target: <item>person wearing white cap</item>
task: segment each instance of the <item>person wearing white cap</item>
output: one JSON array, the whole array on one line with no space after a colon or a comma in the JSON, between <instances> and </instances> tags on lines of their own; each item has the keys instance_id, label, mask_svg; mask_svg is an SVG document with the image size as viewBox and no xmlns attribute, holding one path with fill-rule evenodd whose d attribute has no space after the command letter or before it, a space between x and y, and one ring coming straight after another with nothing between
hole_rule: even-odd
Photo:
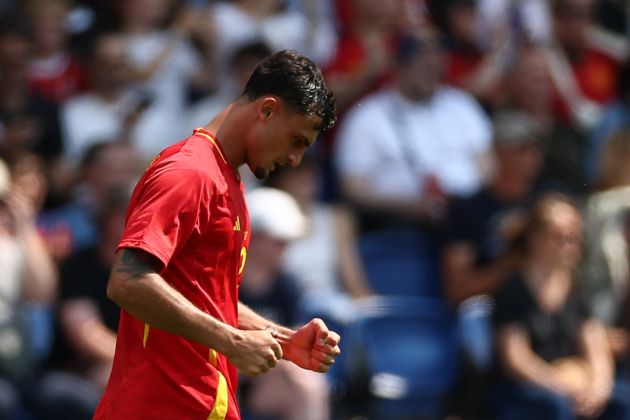
<instances>
[{"instance_id":1,"label":"person wearing white cap","mask_svg":"<svg viewBox=\"0 0 630 420\"><path fill-rule=\"evenodd\" d=\"M285 241L296 239L302 236L307 232L308 226L308 221L306 217L302 212L293 198L288 193L272 188L259 188L246 195L249 210L252 233L257 232L265 233L274 238Z\"/></svg>"},{"instance_id":2,"label":"person wearing white cap","mask_svg":"<svg viewBox=\"0 0 630 420\"><path fill-rule=\"evenodd\" d=\"M248 254L248 260L240 290L240 298L242 302L266 318L282 325L296 325L301 321L301 304L303 292L295 278L282 269L282 263L287 245L305 235L309 229L309 221L292 196L283 191L271 188L258 188L246 195L250 214L251 238ZM275 416L284 419L323 420L329 418L328 387L323 376L299 368L292 364L281 361L277 367L264 376L240 381L245 385L241 391L241 398L244 412L255 415ZM291 398L283 397L290 394Z\"/></svg>"}]
</instances>

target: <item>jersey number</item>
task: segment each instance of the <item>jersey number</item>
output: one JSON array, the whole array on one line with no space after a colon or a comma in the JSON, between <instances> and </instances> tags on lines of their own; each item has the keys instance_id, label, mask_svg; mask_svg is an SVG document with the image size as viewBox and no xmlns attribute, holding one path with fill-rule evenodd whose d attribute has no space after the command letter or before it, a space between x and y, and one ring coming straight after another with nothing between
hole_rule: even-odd
<instances>
[{"instance_id":1,"label":"jersey number","mask_svg":"<svg viewBox=\"0 0 630 420\"><path fill-rule=\"evenodd\" d=\"M243 246L240 253L241 260L239 269L238 270L238 275L240 275L242 273L245 266L246 261L247 257L247 250L245 246Z\"/></svg>"}]
</instances>

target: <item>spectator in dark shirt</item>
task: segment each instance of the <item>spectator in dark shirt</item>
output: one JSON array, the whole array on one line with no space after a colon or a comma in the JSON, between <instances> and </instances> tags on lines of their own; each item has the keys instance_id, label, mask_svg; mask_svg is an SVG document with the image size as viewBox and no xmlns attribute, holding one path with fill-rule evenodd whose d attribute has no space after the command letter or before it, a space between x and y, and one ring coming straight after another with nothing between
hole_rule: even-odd
<instances>
[{"instance_id":1,"label":"spectator in dark shirt","mask_svg":"<svg viewBox=\"0 0 630 420\"><path fill-rule=\"evenodd\" d=\"M630 402L627 397L627 386L623 390L615 384L613 359L603 326L588 314L576 282L577 270L581 258L582 220L579 210L562 194L543 195L533 203L525 220L523 231L516 246L523 256L523 265L497 295L494 319L497 330L497 366L498 388L494 396L497 401L497 418L510 420L524 418L567 419L575 417L622 419L630 417Z\"/></svg>"},{"instance_id":2,"label":"spectator in dark shirt","mask_svg":"<svg viewBox=\"0 0 630 420\"><path fill-rule=\"evenodd\" d=\"M542 162L542 150L535 126L527 116L521 113L506 111L495 116L494 133L494 145L496 160L495 174L491 183L474 195L453 201L449 210L443 257L444 290L447 298L456 305L473 296L480 295L493 294L501 284L503 278L514 266L515 259L507 252L506 241L510 234L511 228L518 219L520 210L531 197Z\"/></svg>"},{"instance_id":3,"label":"spectator in dark shirt","mask_svg":"<svg viewBox=\"0 0 630 420\"><path fill-rule=\"evenodd\" d=\"M463 364L456 404L461 414L480 415L479 397L485 382L481 378L489 378L492 356L492 331L490 319L491 298L508 274L513 271L518 263L518 256L509 252L506 246L512 231L521 218L522 209L531 198L536 180L541 170L543 157L540 140L532 120L525 114L505 111L494 118L494 144L496 167L491 183L472 196L451 201L448 213L442 253L442 278L445 297L458 312L461 335Z\"/></svg>"}]
</instances>

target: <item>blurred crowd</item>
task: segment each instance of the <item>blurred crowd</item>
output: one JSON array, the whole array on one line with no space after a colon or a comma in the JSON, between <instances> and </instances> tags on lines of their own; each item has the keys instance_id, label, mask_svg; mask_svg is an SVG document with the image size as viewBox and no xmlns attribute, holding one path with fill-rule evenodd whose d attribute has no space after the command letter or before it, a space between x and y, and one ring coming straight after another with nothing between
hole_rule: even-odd
<instances>
[{"instance_id":1,"label":"blurred crowd","mask_svg":"<svg viewBox=\"0 0 630 420\"><path fill-rule=\"evenodd\" d=\"M630 29L630 1L617 0L0 0L0 419L90 419L108 377L115 348L119 308L105 296L106 284L132 187L155 155L168 145L185 138L238 97L255 64L274 51L293 48L317 62L337 99L339 125L320 139L298 168L279 168L262 184L244 170L252 233L240 298L266 317L291 326L317 315L342 334L342 357L326 377L282 363L264 377L242 378L239 393L245 419L412 418L483 418L512 419L630 418Z\"/></svg>"}]
</instances>

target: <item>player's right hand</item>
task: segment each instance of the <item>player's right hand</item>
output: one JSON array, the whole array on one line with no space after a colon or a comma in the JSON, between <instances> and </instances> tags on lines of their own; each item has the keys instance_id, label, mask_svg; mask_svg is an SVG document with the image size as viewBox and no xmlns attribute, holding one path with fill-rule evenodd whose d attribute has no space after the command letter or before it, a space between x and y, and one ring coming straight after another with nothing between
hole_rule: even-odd
<instances>
[{"instance_id":1,"label":"player's right hand","mask_svg":"<svg viewBox=\"0 0 630 420\"><path fill-rule=\"evenodd\" d=\"M280 345L270 330L241 330L232 346L233 350L226 355L239 371L248 375L255 376L265 373L270 369L276 366L278 362L282 357L282 350Z\"/></svg>"}]
</instances>

